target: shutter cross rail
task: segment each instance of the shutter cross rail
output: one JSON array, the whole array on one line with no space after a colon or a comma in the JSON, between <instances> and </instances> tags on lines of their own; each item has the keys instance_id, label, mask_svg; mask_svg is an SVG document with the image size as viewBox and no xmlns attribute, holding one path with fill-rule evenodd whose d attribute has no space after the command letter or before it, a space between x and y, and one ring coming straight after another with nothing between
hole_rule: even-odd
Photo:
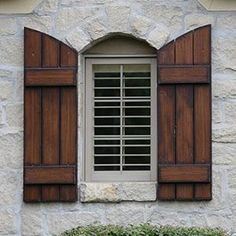
<instances>
[{"instance_id":1,"label":"shutter cross rail","mask_svg":"<svg viewBox=\"0 0 236 236\"><path fill-rule=\"evenodd\" d=\"M157 51L158 86L157 90L158 104L157 103L158 111L158 200L185 200L189 201L200 200L212 200L211 171L211 25L206 25L189 32L172 41Z\"/></svg>"},{"instance_id":2,"label":"shutter cross rail","mask_svg":"<svg viewBox=\"0 0 236 236\"><path fill-rule=\"evenodd\" d=\"M76 86L77 82L77 61L78 55L76 51L54 38L41 32L25 28L24 35L24 72L25 78L24 101L24 202L72 202L77 201L77 90Z\"/></svg>"}]
</instances>

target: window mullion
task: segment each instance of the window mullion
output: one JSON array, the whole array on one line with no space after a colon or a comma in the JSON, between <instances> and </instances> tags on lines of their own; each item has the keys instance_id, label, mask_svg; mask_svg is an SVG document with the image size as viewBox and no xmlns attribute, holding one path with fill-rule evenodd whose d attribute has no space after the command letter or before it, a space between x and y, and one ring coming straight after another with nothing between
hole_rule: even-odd
<instances>
[{"instance_id":1,"label":"window mullion","mask_svg":"<svg viewBox=\"0 0 236 236\"><path fill-rule=\"evenodd\" d=\"M120 65L120 171L122 175L123 169L123 65Z\"/></svg>"}]
</instances>

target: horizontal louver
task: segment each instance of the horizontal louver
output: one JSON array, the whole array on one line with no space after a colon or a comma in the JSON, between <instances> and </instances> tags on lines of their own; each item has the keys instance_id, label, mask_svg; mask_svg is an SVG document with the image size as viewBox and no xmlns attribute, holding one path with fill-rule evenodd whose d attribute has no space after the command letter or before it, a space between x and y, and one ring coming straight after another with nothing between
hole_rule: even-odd
<instances>
[{"instance_id":1,"label":"horizontal louver","mask_svg":"<svg viewBox=\"0 0 236 236\"><path fill-rule=\"evenodd\" d=\"M122 172L133 171L149 171L151 160L151 90L150 65L146 64L140 65L132 65L93 65L93 91L94 96L93 100L94 108L94 133L93 137L94 145L94 171L118 171Z\"/></svg>"}]
</instances>

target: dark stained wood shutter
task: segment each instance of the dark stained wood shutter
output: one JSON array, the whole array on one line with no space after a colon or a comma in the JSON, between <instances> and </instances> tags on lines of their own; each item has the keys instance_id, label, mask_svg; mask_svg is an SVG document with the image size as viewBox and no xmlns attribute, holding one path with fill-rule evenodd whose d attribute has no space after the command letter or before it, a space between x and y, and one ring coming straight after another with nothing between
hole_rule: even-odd
<instances>
[{"instance_id":1,"label":"dark stained wood shutter","mask_svg":"<svg viewBox=\"0 0 236 236\"><path fill-rule=\"evenodd\" d=\"M76 83L78 53L63 43L48 35L25 27L24 36L24 68L25 78L24 101L24 202L58 202L56 201L68 202L77 200L77 90Z\"/></svg>"},{"instance_id":2,"label":"dark stained wood shutter","mask_svg":"<svg viewBox=\"0 0 236 236\"><path fill-rule=\"evenodd\" d=\"M191 31L171 42L158 50L158 150L158 200L211 200L212 196L211 183L211 26L207 25Z\"/></svg>"}]
</instances>

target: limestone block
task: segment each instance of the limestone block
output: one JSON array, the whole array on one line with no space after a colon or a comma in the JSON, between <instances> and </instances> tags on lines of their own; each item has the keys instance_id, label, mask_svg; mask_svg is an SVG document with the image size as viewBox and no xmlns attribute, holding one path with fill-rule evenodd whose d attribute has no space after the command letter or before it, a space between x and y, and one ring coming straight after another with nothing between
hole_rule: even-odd
<instances>
[{"instance_id":1,"label":"limestone block","mask_svg":"<svg viewBox=\"0 0 236 236\"><path fill-rule=\"evenodd\" d=\"M216 124L223 122L224 117L223 104L224 104L220 99L216 99L216 98L212 100L212 122Z\"/></svg>"},{"instance_id":2,"label":"limestone block","mask_svg":"<svg viewBox=\"0 0 236 236\"><path fill-rule=\"evenodd\" d=\"M43 216L40 205L34 205L24 204L23 207L21 214L22 220L22 235L27 236L34 236L43 235L43 229L44 231L43 224Z\"/></svg>"},{"instance_id":3,"label":"limestone block","mask_svg":"<svg viewBox=\"0 0 236 236\"><path fill-rule=\"evenodd\" d=\"M85 212L79 211L81 212L70 212L52 213L47 214L47 226L49 233L49 235L58 235L66 230L67 230L83 225L87 225L91 224L100 223L101 219L97 213L93 212Z\"/></svg>"},{"instance_id":4,"label":"limestone block","mask_svg":"<svg viewBox=\"0 0 236 236\"><path fill-rule=\"evenodd\" d=\"M190 14L185 16L184 21L185 26L185 30L190 30L204 25L211 24L213 26L214 26L215 18L213 16L201 14L192 14L192 13Z\"/></svg>"},{"instance_id":5,"label":"limestone block","mask_svg":"<svg viewBox=\"0 0 236 236\"><path fill-rule=\"evenodd\" d=\"M236 80L232 74L228 73L224 74L215 74L211 77L213 78L212 85L212 94L214 97L225 98L236 98Z\"/></svg>"},{"instance_id":6,"label":"limestone block","mask_svg":"<svg viewBox=\"0 0 236 236\"><path fill-rule=\"evenodd\" d=\"M217 228L217 227L220 228L227 230L232 230L232 215L226 215L220 214L222 215L215 213L217 214L207 214L206 218L206 222L208 227Z\"/></svg>"},{"instance_id":7,"label":"limestone block","mask_svg":"<svg viewBox=\"0 0 236 236\"><path fill-rule=\"evenodd\" d=\"M23 94L24 88L23 90L24 84L24 78L23 71L19 71L16 73L15 88L15 101L18 102L23 102Z\"/></svg>"},{"instance_id":8,"label":"limestone block","mask_svg":"<svg viewBox=\"0 0 236 236\"><path fill-rule=\"evenodd\" d=\"M157 225L161 225L182 226L189 226L189 215L187 214L178 214L178 212L174 212L172 209L172 212L168 212L168 217L165 212L161 212L157 209L156 208L153 212L152 211L148 217L147 222L153 224Z\"/></svg>"},{"instance_id":9,"label":"limestone block","mask_svg":"<svg viewBox=\"0 0 236 236\"><path fill-rule=\"evenodd\" d=\"M76 29L66 36L66 41L74 48L78 51L80 51L90 44L91 40L90 36L81 29L82 28L77 27Z\"/></svg>"},{"instance_id":10,"label":"limestone block","mask_svg":"<svg viewBox=\"0 0 236 236\"><path fill-rule=\"evenodd\" d=\"M80 200L83 202L111 202L132 201L156 201L156 183L154 182L145 183L139 182L127 182L125 183L82 183L80 186Z\"/></svg>"},{"instance_id":11,"label":"limestone block","mask_svg":"<svg viewBox=\"0 0 236 236\"><path fill-rule=\"evenodd\" d=\"M0 189L1 195L0 202L0 206L3 207L7 205L20 204L20 200L19 196L21 187L21 180L19 177L19 176L21 173L14 171L7 170L5 171L0 171ZM1 218L0 223L2 219Z\"/></svg>"},{"instance_id":12,"label":"limestone block","mask_svg":"<svg viewBox=\"0 0 236 236\"><path fill-rule=\"evenodd\" d=\"M54 24L53 22L53 18L50 16L31 15L30 15L29 16L21 17L19 20L20 26L21 24L21 28L26 27L32 28L36 30L43 31L41 32L49 33L52 28Z\"/></svg>"},{"instance_id":13,"label":"limestone block","mask_svg":"<svg viewBox=\"0 0 236 236\"><path fill-rule=\"evenodd\" d=\"M231 124L235 122L236 118L236 100L234 101L235 100L230 100L224 103L224 110L225 124Z\"/></svg>"},{"instance_id":14,"label":"limestone block","mask_svg":"<svg viewBox=\"0 0 236 236\"><path fill-rule=\"evenodd\" d=\"M0 100L10 100L12 97L13 93L14 89L13 91L13 86L12 82L8 81L6 81L0 80Z\"/></svg>"},{"instance_id":15,"label":"limestone block","mask_svg":"<svg viewBox=\"0 0 236 236\"><path fill-rule=\"evenodd\" d=\"M124 225L133 224L138 224L142 222L144 222L144 205L138 205L134 203L124 203L122 204L113 204L106 207L106 210L105 215L107 224L120 224Z\"/></svg>"},{"instance_id":16,"label":"limestone block","mask_svg":"<svg viewBox=\"0 0 236 236\"><path fill-rule=\"evenodd\" d=\"M227 33L231 33L229 32L233 30L232 29L236 30L236 23L235 25L236 20L236 16L233 12L231 15L226 15L228 16L222 15L221 17L220 13L217 18L216 30L219 31L225 30L230 31Z\"/></svg>"},{"instance_id":17,"label":"limestone block","mask_svg":"<svg viewBox=\"0 0 236 236\"><path fill-rule=\"evenodd\" d=\"M217 143L213 142L212 147L213 163L219 165L221 164L226 165L236 165L236 160L235 156L236 150L236 143Z\"/></svg>"},{"instance_id":18,"label":"limestone block","mask_svg":"<svg viewBox=\"0 0 236 236\"><path fill-rule=\"evenodd\" d=\"M14 211L9 209L10 210L4 210L0 211L0 234L5 235L16 234L17 232L16 220L17 216L15 212Z\"/></svg>"},{"instance_id":19,"label":"limestone block","mask_svg":"<svg viewBox=\"0 0 236 236\"><path fill-rule=\"evenodd\" d=\"M134 15L130 20L130 24L133 34L139 37L139 36L143 36L149 33L150 29L155 26L155 22L151 21L149 18L139 15Z\"/></svg>"},{"instance_id":20,"label":"limestone block","mask_svg":"<svg viewBox=\"0 0 236 236\"><path fill-rule=\"evenodd\" d=\"M1 36L10 35L14 35L17 31L17 27L16 18L1 18L0 25L0 34Z\"/></svg>"},{"instance_id":21,"label":"limestone block","mask_svg":"<svg viewBox=\"0 0 236 236\"><path fill-rule=\"evenodd\" d=\"M212 44L212 50L213 68L215 68L215 70L222 71L227 70L231 71L232 70L236 70L236 45L235 36L234 34L230 34L223 31L218 35L215 35L215 37L213 37Z\"/></svg>"},{"instance_id":22,"label":"limestone block","mask_svg":"<svg viewBox=\"0 0 236 236\"><path fill-rule=\"evenodd\" d=\"M80 200L83 202L116 202L120 201L118 192L118 188L117 186L112 184L113 183L85 183L80 185Z\"/></svg>"},{"instance_id":23,"label":"limestone block","mask_svg":"<svg viewBox=\"0 0 236 236\"><path fill-rule=\"evenodd\" d=\"M15 169L22 168L23 162L23 133L14 133L12 134L11 133L4 135L0 136L0 162L1 164L0 169L4 167L5 168L11 168Z\"/></svg>"},{"instance_id":24,"label":"limestone block","mask_svg":"<svg viewBox=\"0 0 236 236\"><path fill-rule=\"evenodd\" d=\"M102 17L97 17L92 19L91 21L87 22L86 23L83 28L88 34L92 40L95 40L100 38L106 35L107 31L106 21Z\"/></svg>"},{"instance_id":25,"label":"limestone block","mask_svg":"<svg viewBox=\"0 0 236 236\"><path fill-rule=\"evenodd\" d=\"M122 32L124 33L129 32L129 20L130 10L129 6L123 5L108 5L106 8L106 12L108 19L109 31L112 32Z\"/></svg>"},{"instance_id":26,"label":"limestone block","mask_svg":"<svg viewBox=\"0 0 236 236\"><path fill-rule=\"evenodd\" d=\"M4 50L1 50L0 64L4 65L19 66L23 66L23 37L15 38L17 37L10 36L8 37L0 37L0 48L3 49L4 47Z\"/></svg>"},{"instance_id":27,"label":"limestone block","mask_svg":"<svg viewBox=\"0 0 236 236\"><path fill-rule=\"evenodd\" d=\"M0 80L11 79L13 74L13 71L6 69L0 69Z\"/></svg>"},{"instance_id":28,"label":"limestone block","mask_svg":"<svg viewBox=\"0 0 236 236\"><path fill-rule=\"evenodd\" d=\"M13 105L7 105L6 108L6 120L8 125L12 127L18 127L23 129L23 104L15 104Z\"/></svg>"},{"instance_id":29,"label":"limestone block","mask_svg":"<svg viewBox=\"0 0 236 236\"><path fill-rule=\"evenodd\" d=\"M103 10L101 8L97 7L75 7L67 8L69 7L64 7L59 9L56 19L56 29L60 31L66 31L71 28L72 28L72 31L77 27L87 23L90 20L95 16L101 15L103 14ZM78 42L80 39L81 38L77 38Z\"/></svg>"},{"instance_id":30,"label":"limestone block","mask_svg":"<svg viewBox=\"0 0 236 236\"><path fill-rule=\"evenodd\" d=\"M44 1L40 4L38 8L35 9L35 12L37 12L37 14L44 15L52 13L55 13L58 9L58 1L60 0L48 0Z\"/></svg>"},{"instance_id":31,"label":"limestone block","mask_svg":"<svg viewBox=\"0 0 236 236\"><path fill-rule=\"evenodd\" d=\"M157 49L158 49L164 45L168 40L170 33L168 29L165 25L157 25L155 29L152 30L149 34L147 38L147 40L151 45Z\"/></svg>"},{"instance_id":32,"label":"limestone block","mask_svg":"<svg viewBox=\"0 0 236 236\"><path fill-rule=\"evenodd\" d=\"M226 142L231 142L235 143L236 141L236 126L235 126L232 124L228 125L213 125L212 134L212 140L217 142L228 143Z\"/></svg>"}]
</instances>

